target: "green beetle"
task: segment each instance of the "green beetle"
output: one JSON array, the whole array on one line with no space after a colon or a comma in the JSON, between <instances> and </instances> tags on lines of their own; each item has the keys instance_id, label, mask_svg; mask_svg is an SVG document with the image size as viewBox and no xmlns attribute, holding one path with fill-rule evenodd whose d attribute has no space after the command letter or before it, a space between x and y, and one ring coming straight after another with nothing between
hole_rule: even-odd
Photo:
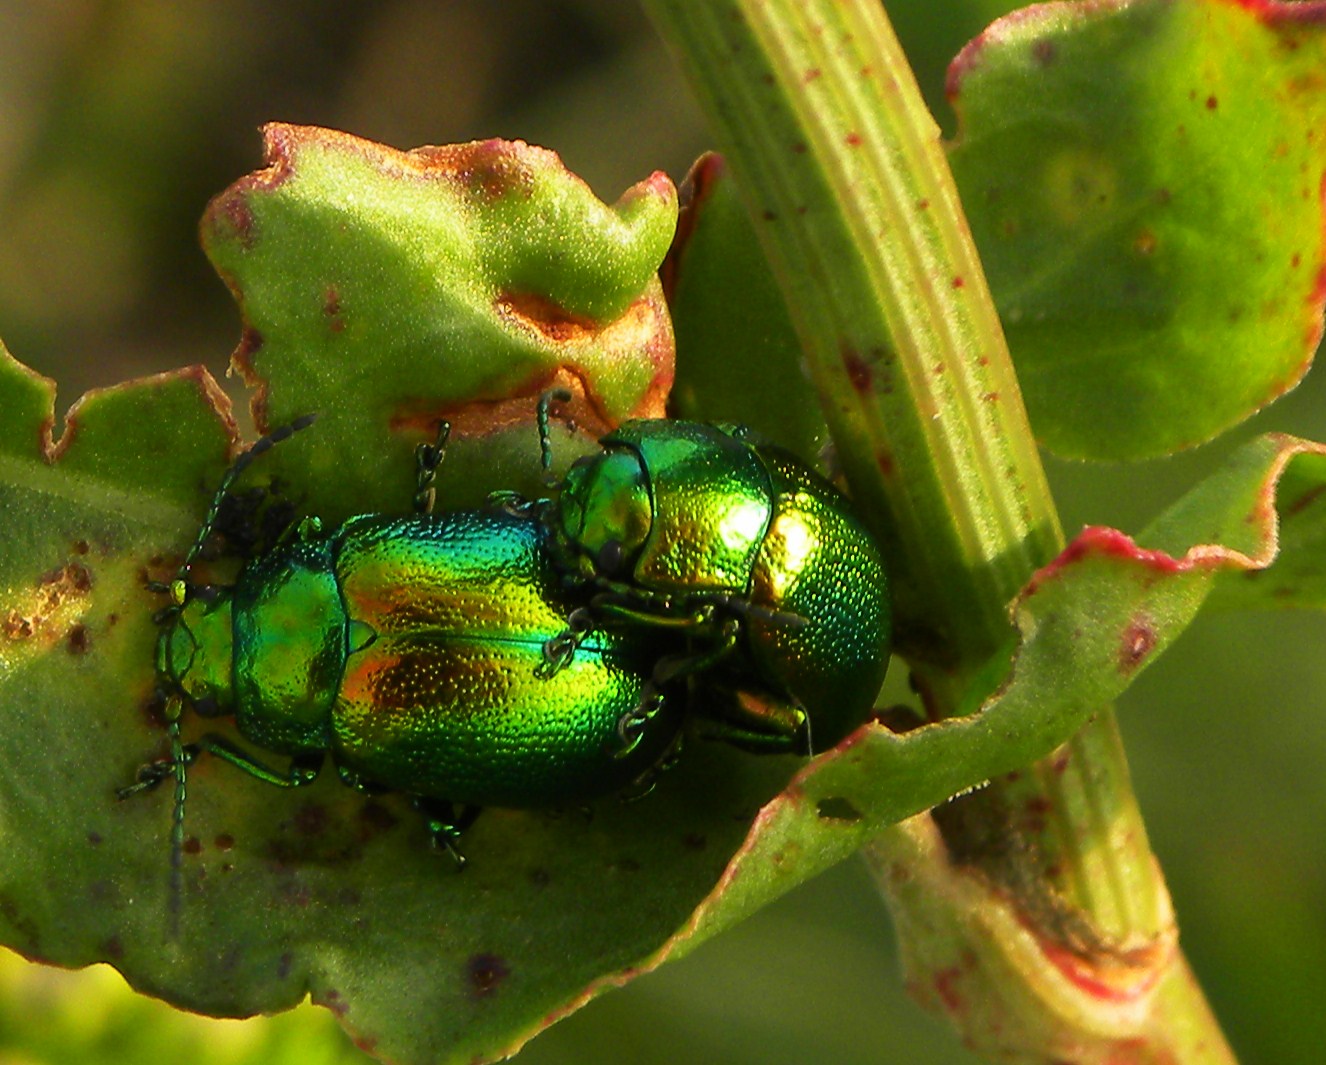
<instances>
[{"instance_id":1,"label":"green beetle","mask_svg":"<svg viewBox=\"0 0 1326 1065\"><path fill-rule=\"evenodd\" d=\"M541 514L554 533L554 549L569 580L598 590L589 609L571 616L567 631L547 649L552 667L606 621L629 621L644 631L680 630L691 640L691 656L667 669L668 676L693 675L705 715L728 720L727 740L756 749L814 752L835 745L868 717L886 673L890 649L890 609L884 563L873 539L842 494L800 460L740 426L663 420L626 421L600 440L602 451L576 461ZM541 400L539 423L546 457L549 403L570 396L552 392Z\"/></svg>"},{"instance_id":2,"label":"green beetle","mask_svg":"<svg viewBox=\"0 0 1326 1065\"><path fill-rule=\"evenodd\" d=\"M363 791L396 790L415 796L434 841L462 862L454 844L478 806L541 808L578 803L630 787L645 787L679 740L683 708L654 687L649 676L668 649L668 639L605 629L582 641L556 676L543 669L543 649L576 606L549 557L547 528L536 520L498 509L432 514L432 479L445 444L420 449L419 514L402 517L363 514L327 531L308 518L274 547L245 564L233 586L219 588L189 583L189 572L235 477L257 455L301 424L260 441L231 468L176 580L167 587L173 604L160 614L156 669L170 724L172 754L141 767L136 782L118 792L122 799L172 778L177 782L175 865L181 843L185 767L205 751L275 786L298 787L312 783L329 754L344 782ZM291 759L284 769L273 769L225 737L210 734L187 746L179 741L179 713L186 704L203 717L233 713L239 733L255 747Z\"/></svg>"}]
</instances>

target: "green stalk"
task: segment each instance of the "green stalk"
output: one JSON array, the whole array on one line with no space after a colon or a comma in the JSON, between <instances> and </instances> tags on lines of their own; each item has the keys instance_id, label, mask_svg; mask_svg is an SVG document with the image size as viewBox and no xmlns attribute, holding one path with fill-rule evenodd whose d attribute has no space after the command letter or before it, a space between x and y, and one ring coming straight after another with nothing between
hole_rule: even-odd
<instances>
[{"instance_id":1,"label":"green stalk","mask_svg":"<svg viewBox=\"0 0 1326 1065\"><path fill-rule=\"evenodd\" d=\"M937 130L878 0L645 0L645 6L682 61L736 178L789 305L852 493L878 534L894 571L899 644L932 715L959 713L975 678L1012 636L1006 606L1035 570L1064 544L997 316L959 204ZM1111 710L1104 707L1076 739L1042 763L882 836L869 855L896 912L914 985L949 961L973 958L986 1011L958 1010L944 994L934 1004L950 1012L969 1043L1002 1060L1049 1061L1062 1054L1066 1031L1082 1060L1101 1060L1120 1040L1144 1038L1149 1048L1178 1062L1233 1060L1177 950L1165 886L1149 850ZM922 881L935 887L924 904L905 885ZM972 913L1002 914L1008 919L986 927ZM1012 1015L1029 1019L1018 1027L988 1022ZM1066 1011L1046 1003L1081 999Z\"/></svg>"}]
</instances>

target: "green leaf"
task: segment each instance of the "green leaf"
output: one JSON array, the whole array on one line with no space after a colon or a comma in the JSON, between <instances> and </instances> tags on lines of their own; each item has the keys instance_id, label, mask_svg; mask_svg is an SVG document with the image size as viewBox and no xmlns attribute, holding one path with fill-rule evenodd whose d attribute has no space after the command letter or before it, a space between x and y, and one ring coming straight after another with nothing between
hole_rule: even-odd
<instances>
[{"instance_id":1,"label":"green leaf","mask_svg":"<svg viewBox=\"0 0 1326 1065\"><path fill-rule=\"evenodd\" d=\"M169 789L117 803L113 792L165 743L152 709L152 612L162 604L145 579L168 577L197 528L234 431L207 374L191 370L96 393L76 405L60 446L52 446L54 386L0 356L0 407L9 413L0 445L0 506L7 532L0 544L0 798L0 939L32 957L69 966L109 960L140 988L202 1013L234 1015L281 1010L308 996L333 1010L366 1050L402 1062L490 1060L512 1052L529 1036L606 988L683 952L858 846L872 831L1047 752L1179 632L1203 596L1211 561L1164 562L1113 532L1085 537L1042 574L1014 611L1021 638L1011 677L978 715L899 734L869 725L836 751L807 765L694 740L654 794L630 806L606 800L583 812L487 810L465 838L470 867L460 876L428 849L424 827L399 795L365 800L327 774L306 792L280 793L216 760L202 760L190 775L178 934L172 938ZM345 484L363 486L356 508L391 510L414 485L409 452L385 472L377 446L388 426L365 436L359 412L386 409L401 372L385 354L381 373L359 368L355 388L331 389L332 370L312 369L290 339L261 346L272 389L326 399L319 424L261 459L257 476L283 455L294 470L306 451L337 456L334 484L288 476L287 494L326 515L345 505ZM404 328L369 316L357 351L368 368ZM320 211L283 237L306 245L341 231L332 212ZM1199 521L1174 520L1174 536L1213 525L1209 509L1196 508ZM299 267L287 258L272 276L257 270L251 287L280 288L279 271ZM1245 509L1235 507L1214 529L1244 528ZM1007 673L1008 656L991 663L991 688ZM300 186L296 172L256 197Z\"/></svg>"},{"instance_id":2,"label":"green leaf","mask_svg":"<svg viewBox=\"0 0 1326 1065\"><path fill-rule=\"evenodd\" d=\"M809 385L798 338L785 303L722 157L711 151L695 162L683 187L689 194L662 274L677 339L677 377L671 401L676 416L697 420L732 421L755 428L764 436L802 456L815 456L827 440L827 427L818 405L801 401Z\"/></svg>"},{"instance_id":3,"label":"green leaf","mask_svg":"<svg viewBox=\"0 0 1326 1065\"><path fill-rule=\"evenodd\" d=\"M415 444L433 438L439 418L451 420L454 433L443 484L454 505L478 503L493 487L536 489L538 451L531 443L531 414L537 395L556 384L574 392L571 414L582 429L580 450L627 416L660 416L672 379L672 334L656 272L675 229L676 193L666 176L657 172L607 207L547 149L496 140L402 152L329 129L272 124L264 128L267 168L235 183L212 202L202 222L203 247L240 302L246 329L233 363L257 391L254 402L258 425L279 424L311 411L324 415L319 442L343 437L356 454L352 463L343 448L288 449L273 456L275 469L308 488L310 503L334 520L362 510L364 499L376 498L393 509L407 509L414 486L398 472L409 467ZM557 449L563 460L573 457L572 445Z\"/></svg>"},{"instance_id":4,"label":"green leaf","mask_svg":"<svg viewBox=\"0 0 1326 1065\"><path fill-rule=\"evenodd\" d=\"M1246 551L1253 558L1276 557L1274 567L1233 570L1221 576L1213 591L1211 606L1228 609L1326 608L1326 455L1286 447L1279 455L1284 467L1278 478L1275 504L1280 518L1276 525L1264 529L1268 539L1247 544ZM1263 509L1272 505L1269 499L1255 501Z\"/></svg>"},{"instance_id":5,"label":"green leaf","mask_svg":"<svg viewBox=\"0 0 1326 1065\"><path fill-rule=\"evenodd\" d=\"M1307 368L1321 335L1326 272L1322 202L1326 117L1326 4L1256 0L1136 0L1130 3L1037 5L995 23L960 55L950 70L950 90L962 122L950 159L1008 336L1034 427L1048 448L1070 457L1124 459L1166 453L1207 440L1293 387Z\"/></svg>"}]
</instances>

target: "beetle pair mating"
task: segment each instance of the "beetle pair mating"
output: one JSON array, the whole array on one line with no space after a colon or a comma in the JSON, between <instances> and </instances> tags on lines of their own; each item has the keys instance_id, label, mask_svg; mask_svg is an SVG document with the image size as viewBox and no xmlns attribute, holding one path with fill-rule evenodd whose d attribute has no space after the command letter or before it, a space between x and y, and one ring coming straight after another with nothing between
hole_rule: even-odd
<instances>
[{"instance_id":1,"label":"beetle pair mating","mask_svg":"<svg viewBox=\"0 0 1326 1065\"><path fill-rule=\"evenodd\" d=\"M205 751L274 786L299 787L313 782L329 753L342 780L359 791L404 791L423 813L433 842L460 862L459 836L481 806L543 808L577 803L630 788L644 789L677 748L688 714L703 722L707 732L750 750L808 753L834 745L868 716L888 663L889 621L883 566L872 540L837 490L789 454L737 427L661 420L629 421L600 441L603 450L576 462L552 498L532 501L501 493L486 510L434 513L434 479L446 448L447 426L417 453L416 513L410 516L360 515L328 531L308 517L244 566L232 587L193 584L190 573L233 485L253 459L313 421L306 417L263 438L231 465L168 592L172 603L159 613L156 670L168 722L171 753L142 767L120 798L176 782L172 857L178 884L187 767ZM257 748L290 758L287 768L275 770L228 739L211 733L186 746L179 736L184 706L204 717L233 713L239 733ZM545 470L550 466L549 408L570 395L554 391L539 400L538 423Z\"/></svg>"}]
</instances>

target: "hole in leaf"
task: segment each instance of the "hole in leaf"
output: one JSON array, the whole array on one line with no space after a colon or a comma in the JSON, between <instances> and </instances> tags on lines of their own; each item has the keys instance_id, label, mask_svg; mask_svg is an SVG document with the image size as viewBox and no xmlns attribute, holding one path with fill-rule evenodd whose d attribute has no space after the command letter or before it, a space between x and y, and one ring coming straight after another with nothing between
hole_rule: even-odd
<instances>
[{"instance_id":1,"label":"hole in leaf","mask_svg":"<svg viewBox=\"0 0 1326 1065\"><path fill-rule=\"evenodd\" d=\"M861 812L847 799L840 797L830 797L819 801L817 805L818 816L823 820L840 821L849 823L859 821L862 816Z\"/></svg>"}]
</instances>

